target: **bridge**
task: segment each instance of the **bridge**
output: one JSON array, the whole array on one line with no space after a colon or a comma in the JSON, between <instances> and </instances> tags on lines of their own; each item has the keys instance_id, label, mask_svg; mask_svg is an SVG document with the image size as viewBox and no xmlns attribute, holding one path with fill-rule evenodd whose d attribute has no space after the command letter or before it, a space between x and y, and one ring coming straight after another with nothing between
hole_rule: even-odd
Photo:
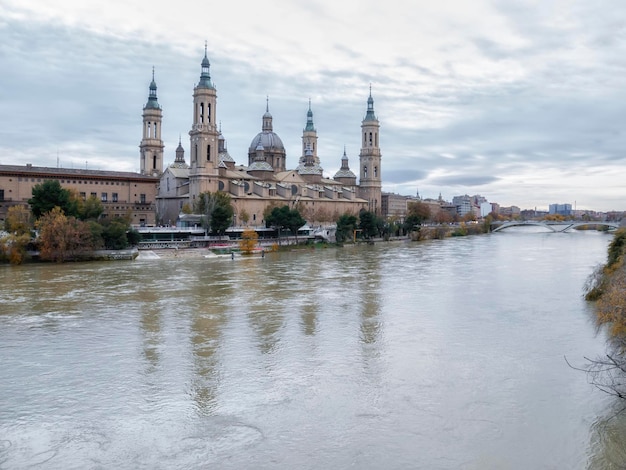
<instances>
[{"instance_id":1,"label":"bridge","mask_svg":"<svg viewBox=\"0 0 626 470\"><path fill-rule=\"evenodd\" d=\"M536 226L543 227L553 232L563 232L583 226L601 226L608 227L609 230L620 228L620 222L592 221L556 221L542 220L540 221L518 221L494 222L490 225L493 227L492 232L496 232L504 230L511 227L522 226Z\"/></svg>"}]
</instances>

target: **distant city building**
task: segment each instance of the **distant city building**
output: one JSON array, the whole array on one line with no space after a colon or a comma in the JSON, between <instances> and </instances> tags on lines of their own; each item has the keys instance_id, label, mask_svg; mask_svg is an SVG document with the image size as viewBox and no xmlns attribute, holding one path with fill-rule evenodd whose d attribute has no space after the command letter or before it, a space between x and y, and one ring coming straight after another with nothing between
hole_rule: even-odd
<instances>
[{"instance_id":1,"label":"distant city building","mask_svg":"<svg viewBox=\"0 0 626 470\"><path fill-rule=\"evenodd\" d=\"M570 204L550 204L549 207L549 214L554 215L572 216L572 205Z\"/></svg>"},{"instance_id":2,"label":"distant city building","mask_svg":"<svg viewBox=\"0 0 626 470\"><path fill-rule=\"evenodd\" d=\"M501 207L503 206L499 207L499 215L501 215L505 217L517 217L521 215L521 211L519 207L515 206Z\"/></svg>"},{"instance_id":3,"label":"distant city building","mask_svg":"<svg viewBox=\"0 0 626 470\"><path fill-rule=\"evenodd\" d=\"M469 213L473 212L472 209L473 204L472 203L472 199L468 194L461 196L454 196L452 201L452 205L455 206L457 215L462 217Z\"/></svg>"},{"instance_id":4,"label":"distant city building","mask_svg":"<svg viewBox=\"0 0 626 470\"><path fill-rule=\"evenodd\" d=\"M490 214L493 210L492 204L486 201L480 203L480 215L481 217L485 217Z\"/></svg>"}]
</instances>

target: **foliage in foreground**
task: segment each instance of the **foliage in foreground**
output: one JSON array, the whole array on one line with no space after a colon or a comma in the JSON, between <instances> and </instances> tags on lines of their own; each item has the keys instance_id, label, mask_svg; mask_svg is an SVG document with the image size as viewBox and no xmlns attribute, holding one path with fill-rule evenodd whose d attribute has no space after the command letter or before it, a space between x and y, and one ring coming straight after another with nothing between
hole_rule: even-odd
<instances>
[{"instance_id":1,"label":"foliage in foreground","mask_svg":"<svg viewBox=\"0 0 626 470\"><path fill-rule=\"evenodd\" d=\"M595 359L588 359L588 365L584 370L589 374L591 383L601 390L622 399L626 399L626 268L625 260L626 246L626 229L619 229L614 235L613 239L608 248L607 264L597 268L587 282L586 300L596 300L595 307L598 324L603 325L608 325L611 338L609 346L609 352L603 357Z\"/></svg>"},{"instance_id":2,"label":"foliage in foreground","mask_svg":"<svg viewBox=\"0 0 626 470\"><path fill-rule=\"evenodd\" d=\"M258 238L258 234L254 229L246 228L242 233L241 239L239 242L239 248L242 253L247 255L252 254L254 250L257 245Z\"/></svg>"}]
</instances>

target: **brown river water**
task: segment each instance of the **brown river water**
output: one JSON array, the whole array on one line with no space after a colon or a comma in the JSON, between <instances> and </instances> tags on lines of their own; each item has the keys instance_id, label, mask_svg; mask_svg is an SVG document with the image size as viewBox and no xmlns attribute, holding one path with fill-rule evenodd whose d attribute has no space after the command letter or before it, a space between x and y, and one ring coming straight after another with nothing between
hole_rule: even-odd
<instances>
[{"instance_id":1,"label":"brown river water","mask_svg":"<svg viewBox=\"0 0 626 470\"><path fill-rule=\"evenodd\" d=\"M521 230L419 243L398 243L268 254L263 258L172 258L68 264L0 266L0 469L105 469L612 469L626 466L624 417L615 414L621 403L591 386L586 375L569 367L565 359L577 366L605 351L606 334L595 326L592 307L582 299L583 284L595 266L605 261L610 235L595 232L555 233Z\"/></svg>"}]
</instances>

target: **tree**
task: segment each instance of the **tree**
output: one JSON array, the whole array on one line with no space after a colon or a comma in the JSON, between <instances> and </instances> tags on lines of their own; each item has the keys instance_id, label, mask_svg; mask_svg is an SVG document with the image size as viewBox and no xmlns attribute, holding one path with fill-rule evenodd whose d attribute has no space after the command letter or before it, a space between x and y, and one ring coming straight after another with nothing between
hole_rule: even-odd
<instances>
[{"instance_id":1,"label":"tree","mask_svg":"<svg viewBox=\"0 0 626 470\"><path fill-rule=\"evenodd\" d=\"M22 263L26 256L26 247L30 240L30 236L24 234L22 235L9 234L4 236L0 236L0 260L7 261L15 265Z\"/></svg>"},{"instance_id":2,"label":"tree","mask_svg":"<svg viewBox=\"0 0 626 470\"><path fill-rule=\"evenodd\" d=\"M223 234L227 228L231 225L234 212L231 202L230 196L226 193L218 191L214 193L208 192L200 193L194 204L194 213L203 215L202 222L205 229L219 234Z\"/></svg>"},{"instance_id":3,"label":"tree","mask_svg":"<svg viewBox=\"0 0 626 470\"><path fill-rule=\"evenodd\" d=\"M251 229L246 229L242 232L242 236L239 242L239 247L242 253L248 255L252 253L257 244L258 238L258 234L255 230Z\"/></svg>"},{"instance_id":4,"label":"tree","mask_svg":"<svg viewBox=\"0 0 626 470\"><path fill-rule=\"evenodd\" d=\"M296 244L298 240L297 236L299 228L303 226L306 222L304 219L296 209L291 209L286 205L281 207L274 207L269 214L265 216L266 226L275 228L278 233L279 243L280 245L280 229L288 229L296 236Z\"/></svg>"},{"instance_id":5,"label":"tree","mask_svg":"<svg viewBox=\"0 0 626 470\"><path fill-rule=\"evenodd\" d=\"M87 224L73 217L67 217L58 205L51 210L43 214L39 219L36 225L39 230L39 236L38 240L40 255L42 259L51 261L62 262L68 259L74 259L78 256L94 249L92 234Z\"/></svg>"},{"instance_id":6,"label":"tree","mask_svg":"<svg viewBox=\"0 0 626 470\"><path fill-rule=\"evenodd\" d=\"M407 233L412 231L419 227L425 221L430 218L431 214L428 205L420 201L413 201L408 203L407 208L407 215L403 224L403 228Z\"/></svg>"},{"instance_id":7,"label":"tree","mask_svg":"<svg viewBox=\"0 0 626 470\"><path fill-rule=\"evenodd\" d=\"M192 214L193 212L192 208L190 204L186 202L187 203L184 203L181 209L181 212L184 214Z\"/></svg>"},{"instance_id":8,"label":"tree","mask_svg":"<svg viewBox=\"0 0 626 470\"><path fill-rule=\"evenodd\" d=\"M368 240L378 234L378 226L375 214L369 211L363 210L359 214L359 228L361 229L363 237Z\"/></svg>"},{"instance_id":9,"label":"tree","mask_svg":"<svg viewBox=\"0 0 626 470\"><path fill-rule=\"evenodd\" d=\"M110 221L109 221L103 225L103 230L102 235L104 242L105 249L116 250L122 250L127 248L129 244L127 234L128 229L129 231L129 225L122 219L116 218Z\"/></svg>"},{"instance_id":10,"label":"tree","mask_svg":"<svg viewBox=\"0 0 626 470\"><path fill-rule=\"evenodd\" d=\"M225 232L232 223L233 219L233 209L229 202L228 206L221 205L217 205L213 210L211 214L211 231L216 233L221 236L225 234Z\"/></svg>"},{"instance_id":11,"label":"tree","mask_svg":"<svg viewBox=\"0 0 626 470\"><path fill-rule=\"evenodd\" d=\"M239 214L239 219L242 224L246 226L247 226L250 216L248 212L244 209L242 209Z\"/></svg>"},{"instance_id":12,"label":"tree","mask_svg":"<svg viewBox=\"0 0 626 470\"><path fill-rule=\"evenodd\" d=\"M27 255L26 249L31 240L30 234L14 232L0 238L0 259L9 261L12 265L21 264Z\"/></svg>"},{"instance_id":13,"label":"tree","mask_svg":"<svg viewBox=\"0 0 626 470\"><path fill-rule=\"evenodd\" d=\"M352 238L352 235L357 226L357 217L351 214L343 214L337 219L336 224L336 240L338 243L342 243Z\"/></svg>"},{"instance_id":14,"label":"tree","mask_svg":"<svg viewBox=\"0 0 626 470\"><path fill-rule=\"evenodd\" d=\"M101 201L95 196L91 195L84 201L80 210L79 211L79 218L82 220L98 220L100 216L104 211L104 207Z\"/></svg>"},{"instance_id":15,"label":"tree","mask_svg":"<svg viewBox=\"0 0 626 470\"><path fill-rule=\"evenodd\" d=\"M439 224L446 224L451 223L454 219L454 217L448 211L444 210L439 210L436 215L435 217L435 221Z\"/></svg>"},{"instance_id":16,"label":"tree","mask_svg":"<svg viewBox=\"0 0 626 470\"><path fill-rule=\"evenodd\" d=\"M78 216L78 205L77 200L71 197L71 192L67 189L62 188L58 180L47 180L42 183L35 185L32 190L32 196L28 201L34 216L38 219L44 214L51 211L55 207L59 207L66 216Z\"/></svg>"},{"instance_id":17,"label":"tree","mask_svg":"<svg viewBox=\"0 0 626 470\"><path fill-rule=\"evenodd\" d=\"M288 212L286 227L295 235L296 240L296 244L298 244L298 230L306 224L306 220L302 217L299 211L295 209L293 209Z\"/></svg>"},{"instance_id":18,"label":"tree","mask_svg":"<svg viewBox=\"0 0 626 470\"><path fill-rule=\"evenodd\" d=\"M19 205L10 207L7 211L7 215L5 221L5 230L10 233L18 235L28 234L32 226L31 219L31 213L26 206Z\"/></svg>"}]
</instances>

